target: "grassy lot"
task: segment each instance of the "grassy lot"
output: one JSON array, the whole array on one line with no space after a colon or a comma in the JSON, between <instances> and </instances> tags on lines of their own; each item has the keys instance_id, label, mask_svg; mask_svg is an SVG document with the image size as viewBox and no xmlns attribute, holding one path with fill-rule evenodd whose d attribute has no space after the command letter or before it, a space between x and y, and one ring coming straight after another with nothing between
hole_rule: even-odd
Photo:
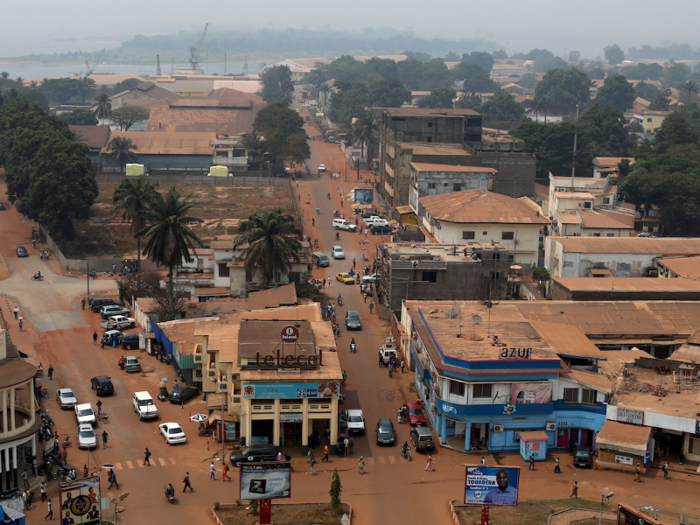
<instances>
[{"instance_id":1,"label":"grassy lot","mask_svg":"<svg viewBox=\"0 0 700 525\"><path fill-rule=\"evenodd\" d=\"M349 506L343 505L339 510L333 510L328 504L302 504L298 505L276 504L273 500L272 511L272 522L276 525L340 525L343 514L349 512ZM260 516L253 516L250 509L246 509L247 505L237 506L222 506L216 512L223 525L251 525L258 522Z\"/></svg>"},{"instance_id":2,"label":"grassy lot","mask_svg":"<svg viewBox=\"0 0 700 525\"><path fill-rule=\"evenodd\" d=\"M552 500L528 500L520 501L516 507L506 506L491 506L490 511L490 521L494 523L506 524L511 523L521 525L542 525L549 514L571 507L600 510L600 501L588 500L579 498L575 500L570 499ZM481 506L467 506L455 508L461 524L469 524L480 523L481 513ZM615 505L606 505L604 511L614 511Z\"/></svg>"},{"instance_id":3,"label":"grassy lot","mask_svg":"<svg viewBox=\"0 0 700 525\"><path fill-rule=\"evenodd\" d=\"M296 215L290 188L281 186L247 186L179 185L166 184L159 186L159 191L165 193L173 186L177 186L183 195L190 195L193 206L191 214L205 221L193 230L206 244L218 235L236 233L239 221L246 218L259 209L267 210L279 207L286 213ZM129 230L129 225L121 221L121 215L111 215L112 196L118 184L99 184L100 193L92 208L93 216L89 221L76 223L76 240L61 244L61 249L66 257L79 259L86 258L135 258L136 243Z\"/></svg>"}]
</instances>

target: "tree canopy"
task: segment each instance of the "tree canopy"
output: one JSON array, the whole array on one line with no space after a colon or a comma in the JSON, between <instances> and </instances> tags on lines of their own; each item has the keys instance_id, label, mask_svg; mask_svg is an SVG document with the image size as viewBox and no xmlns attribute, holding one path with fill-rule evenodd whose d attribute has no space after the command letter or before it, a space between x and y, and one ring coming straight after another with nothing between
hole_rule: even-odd
<instances>
[{"instance_id":1,"label":"tree canopy","mask_svg":"<svg viewBox=\"0 0 700 525\"><path fill-rule=\"evenodd\" d=\"M613 45L607 46L604 49L604 53L605 57L609 64L614 66L623 62L625 58L625 54L617 43Z\"/></svg>"},{"instance_id":2,"label":"tree canopy","mask_svg":"<svg viewBox=\"0 0 700 525\"><path fill-rule=\"evenodd\" d=\"M261 134L266 142L271 159L274 163L290 160L301 162L310 157L310 151L306 134L303 129L303 119L293 110L283 105L277 104L272 104L260 110L256 116L253 126L255 132Z\"/></svg>"},{"instance_id":3,"label":"tree canopy","mask_svg":"<svg viewBox=\"0 0 700 525\"><path fill-rule=\"evenodd\" d=\"M510 93L501 89L497 89L493 96L485 100L481 107L481 112L484 124L487 127L501 129L510 129L515 126L526 120L525 111L524 107L516 101Z\"/></svg>"},{"instance_id":4,"label":"tree canopy","mask_svg":"<svg viewBox=\"0 0 700 525\"><path fill-rule=\"evenodd\" d=\"M145 121L149 119L149 113L148 109L138 106L124 106L111 111L110 120L113 125L119 126L120 130L127 131L137 123Z\"/></svg>"},{"instance_id":5,"label":"tree canopy","mask_svg":"<svg viewBox=\"0 0 700 525\"><path fill-rule=\"evenodd\" d=\"M98 121L93 111L87 108L80 108L70 112L62 113L59 117L70 125L97 125Z\"/></svg>"},{"instance_id":6,"label":"tree canopy","mask_svg":"<svg viewBox=\"0 0 700 525\"><path fill-rule=\"evenodd\" d=\"M623 112L632 107L636 96L635 90L631 83L628 82L624 75L613 75L606 78L603 86L598 91L595 100L595 102L602 106L609 105L623 111Z\"/></svg>"},{"instance_id":7,"label":"tree canopy","mask_svg":"<svg viewBox=\"0 0 700 525\"><path fill-rule=\"evenodd\" d=\"M449 109L453 108L453 102L456 97L456 93L453 89L447 88L439 88L431 91L429 95L417 101L418 108L445 108Z\"/></svg>"},{"instance_id":8,"label":"tree canopy","mask_svg":"<svg viewBox=\"0 0 700 525\"><path fill-rule=\"evenodd\" d=\"M575 112L577 104L582 107L590 100L590 92L591 82L583 71L573 68L567 69L552 69L548 71L537 85L535 89L535 96L544 98L548 101L549 107L551 112L556 112L560 114L571 114Z\"/></svg>"},{"instance_id":9,"label":"tree canopy","mask_svg":"<svg viewBox=\"0 0 700 525\"><path fill-rule=\"evenodd\" d=\"M289 67L282 65L267 68L260 76L260 84L262 85L261 96L263 100L269 104L280 104L288 107L292 103L294 96L294 88Z\"/></svg>"}]
</instances>

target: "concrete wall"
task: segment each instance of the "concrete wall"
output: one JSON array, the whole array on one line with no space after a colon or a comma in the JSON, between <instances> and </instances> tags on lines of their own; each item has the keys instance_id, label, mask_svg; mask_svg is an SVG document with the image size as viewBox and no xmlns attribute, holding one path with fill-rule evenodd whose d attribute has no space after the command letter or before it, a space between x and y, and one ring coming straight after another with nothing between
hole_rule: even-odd
<instances>
[{"instance_id":1,"label":"concrete wall","mask_svg":"<svg viewBox=\"0 0 700 525\"><path fill-rule=\"evenodd\" d=\"M481 142L482 117L478 115L445 117L433 115L429 116L419 116L393 117L383 113L382 126L388 130L392 131L399 142L410 142L414 141L421 142L460 144L471 142L477 143Z\"/></svg>"},{"instance_id":2,"label":"concrete wall","mask_svg":"<svg viewBox=\"0 0 700 525\"><path fill-rule=\"evenodd\" d=\"M421 197L444 194L456 191L465 191L475 189L480 189L486 191L490 190L491 180L494 175L493 173L475 172L469 173L453 171L419 171L412 169L409 191L409 203L412 208L417 211L419 215L424 215L425 211L418 201ZM455 184L460 184L462 189L458 190L453 189Z\"/></svg>"},{"instance_id":3,"label":"concrete wall","mask_svg":"<svg viewBox=\"0 0 700 525\"><path fill-rule=\"evenodd\" d=\"M498 173L494 177L492 191L517 198L524 196L533 197L535 192L536 158L533 154L524 153L480 152L462 165L490 167L496 169Z\"/></svg>"}]
</instances>

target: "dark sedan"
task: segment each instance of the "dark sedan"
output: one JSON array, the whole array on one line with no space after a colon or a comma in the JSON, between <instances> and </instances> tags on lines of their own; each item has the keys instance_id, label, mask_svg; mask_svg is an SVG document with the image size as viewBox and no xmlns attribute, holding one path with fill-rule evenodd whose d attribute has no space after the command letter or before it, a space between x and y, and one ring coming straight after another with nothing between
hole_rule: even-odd
<instances>
[{"instance_id":1,"label":"dark sedan","mask_svg":"<svg viewBox=\"0 0 700 525\"><path fill-rule=\"evenodd\" d=\"M199 391L195 388L187 386L177 386L172 389L169 393L168 398L171 403L184 404L189 400L199 395Z\"/></svg>"},{"instance_id":2,"label":"dark sedan","mask_svg":"<svg viewBox=\"0 0 700 525\"><path fill-rule=\"evenodd\" d=\"M110 377L108 376L96 376L91 379L91 387L95 392L96 396L109 395L114 394L114 387Z\"/></svg>"},{"instance_id":3,"label":"dark sedan","mask_svg":"<svg viewBox=\"0 0 700 525\"><path fill-rule=\"evenodd\" d=\"M362 325L361 320L359 314L357 310L348 310L346 313L345 322L347 330L362 330Z\"/></svg>"},{"instance_id":4,"label":"dark sedan","mask_svg":"<svg viewBox=\"0 0 700 525\"><path fill-rule=\"evenodd\" d=\"M16 253L18 257L28 257L28 253L25 247L23 246L18 246L16 249Z\"/></svg>"},{"instance_id":5,"label":"dark sedan","mask_svg":"<svg viewBox=\"0 0 700 525\"><path fill-rule=\"evenodd\" d=\"M394 427L391 419L387 418L380 418L377 425L376 431L378 444L387 444L391 445L395 444L396 440L396 436Z\"/></svg>"}]
</instances>

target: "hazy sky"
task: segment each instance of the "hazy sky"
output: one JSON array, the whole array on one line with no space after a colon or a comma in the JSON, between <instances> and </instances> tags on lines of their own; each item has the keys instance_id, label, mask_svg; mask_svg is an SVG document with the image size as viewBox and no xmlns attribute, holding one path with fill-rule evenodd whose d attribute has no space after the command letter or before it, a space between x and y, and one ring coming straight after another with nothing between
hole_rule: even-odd
<instances>
[{"instance_id":1,"label":"hazy sky","mask_svg":"<svg viewBox=\"0 0 700 525\"><path fill-rule=\"evenodd\" d=\"M480 36L503 44L509 53L528 50L534 47L547 48L562 56L575 48L587 56L601 55L604 45L619 43L623 49L644 44L659 45L675 42L700 46L697 28L700 11L700 3L695 0L592 0L575 2L571 0L432 0L427 2L414 0L357 0L340 2L332 0L307 0L296 2L285 0L258 0L250 2L226 2L202 3L180 0L121 0L109 3L103 0L29 0L22 2L0 0L0 57L79 50L95 50L112 47L136 34L168 34L180 31L201 31L206 21L212 29L235 31L235 27L334 27L346 29L369 27L389 27L413 31L417 36L454 38Z\"/></svg>"}]
</instances>

